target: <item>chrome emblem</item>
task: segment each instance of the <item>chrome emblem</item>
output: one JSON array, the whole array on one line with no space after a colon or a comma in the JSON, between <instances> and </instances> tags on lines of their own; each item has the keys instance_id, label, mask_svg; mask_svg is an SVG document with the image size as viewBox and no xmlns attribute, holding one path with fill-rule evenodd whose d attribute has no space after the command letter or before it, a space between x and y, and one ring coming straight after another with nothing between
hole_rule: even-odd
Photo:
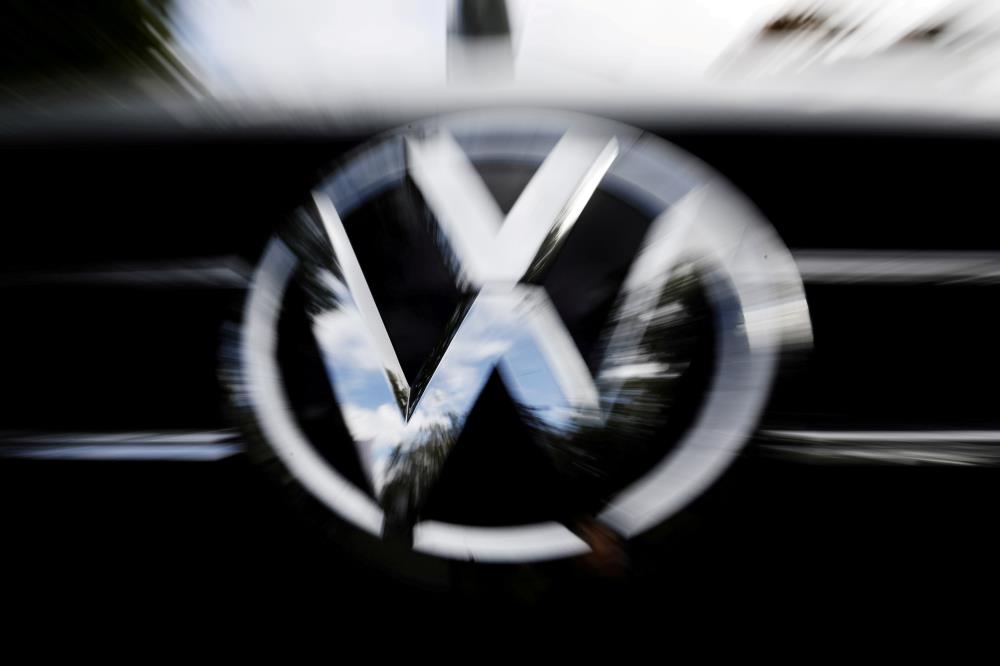
<instances>
[{"instance_id":1,"label":"chrome emblem","mask_svg":"<svg viewBox=\"0 0 1000 666\"><path fill-rule=\"evenodd\" d=\"M671 330L685 311L676 284L697 282L708 303L714 335L714 358L702 403L674 445L643 474L606 500L594 518L626 539L647 530L683 507L722 473L752 431L771 382L777 356L784 346L809 339L809 321L800 281L789 253L751 206L701 164L657 138L618 124L558 114L501 113L452 116L391 134L361 150L315 190L299 221L321 242L296 246L279 237L272 239L257 270L246 308L240 354L246 405L265 440L296 479L342 518L375 535L402 534L415 551L448 558L502 561L551 559L588 552L588 543L560 521L498 527L454 524L425 516L423 508L491 375L497 372L508 395L542 447L574 447L598 437L613 442L670 418L670 404L688 363L670 348ZM385 192L411 183L427 207L428 226L461 299L442 340L416 377L408 380L345 222L355 210ZM596 191L604 190L648 216L648 225L621 285L595 351L585 358L543 283ZM308 321L340 417L354 444L368 487L352 483L320 453L298 423L285 388L278 354L279 322L290 283L305 275L309 282ZM505 215L477 169L480 163L514 163L537 169Z\"/></svg>"}]
</instances>

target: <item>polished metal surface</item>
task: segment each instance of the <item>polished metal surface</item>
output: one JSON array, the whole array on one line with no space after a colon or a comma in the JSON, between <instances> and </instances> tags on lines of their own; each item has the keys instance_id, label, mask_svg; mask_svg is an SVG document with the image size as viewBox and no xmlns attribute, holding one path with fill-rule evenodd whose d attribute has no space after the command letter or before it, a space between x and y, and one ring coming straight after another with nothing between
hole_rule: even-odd
<instances>
[{"instance_id":1,"label":"polished metal surface","mask_svg":"<svg viewBox=\"0 0 1000 666\"><path fill-rule=\"evenodd\" d=\"M10 271L0 273L0 287L77 286L93 287L114 286L143 288L198 289L246 289L252 269L245 261L236 256L216 257L183 258L167 261L134 261L73 267L58 270Z\"/></svg>"},{"instance_id":2,"label":"polished metal surface","mask_svg":"<svg viewBox=\"0 0 1000 666\"><path fill-rule=\"evenodd\" d=\"M715 335L715 369L700 411L669 453L651 469L609 501L596 519L626 538L651 528L692 499L722 472L745 441L765 400L778 353L788 345L809 342L809 317L791 255L744 201L700 164L658 140L624 126L553 114L512 113L450 117L390 135L358 153L318 188L300 220L315 220L329 243L326 257L314 242L273 240L255 276L246 312L242 350L246 401L267 441L295 478L342 517L373 534L407 534L415 550L446 557L495 561L546 559L588 550L588 545L560 522L490 528L443 523L422 516L423 505L484 386L494 369L537 439L559 449L582 445L590 436L623 441L670 418L669 405L689 362L673 344L670 328L687 315L682 285L696 285L707 294ZM399 184L409 175L431 210L431 230L463 299L436 353L414 381L407 379L344 223L350 213L372 197ZM593 375L542 285L533 281L553 261L589 199L601 187L644 211L651 219L605 327ZM321 457L292 417L276 354L280 305L293 275L304 272L313 288L309 310L315 337L341 416L357 448L375 502ZM472 164L502 161L541 165L504 217ZM303 227L290 236L315 237Z\"/></svg>"},{"instance_id":3,"label":"polished metal surface","mask_svg":"<svg viewBox=\"0 0 1000 666\"><path fill-rule=\"evenodd\" d=\"M48 432L26 431L0 433L0 457L47 460L117 460L215 462L243 453L245 447L237 431L228 429L207 431L187 430L124 432Z\"/></svg>"},{"instance_id":4,"label":"polished metal surface","mask_svg":"<svg viewBox=\"0 0 1000 666\"><path fill-rule=\"evenodd\" d=\"M935 251L838 250L834 249L792 249L792 254L803 282L811 284L865 285L873 284L918 285L1000 285L1000 253L969 250ZM89 266L57 271L46 270L7 272L0 275L0 287L25 287L50 285L244 289L249 286L252 267L236 255L219 257L179 259L168 262L136 261L121 264ZM560 236L568 232L572 224L566 223L552 228L554 237L546 241L545 247L557 248ZM462 265L475 271L477 250L470 250ZM493 255L492 236L477 236L485 239L487 256ZM475 236L479 231L461 229L455 242L464 235ZM478 205L495 208L494 202L480 198ZM440 211L460 205L447 200ZM488 219L499 220L495 210L488 213ZM578 203L585 204L587 199L580 193ZM462 192L460 197L481 196ZM436 187L436 183L428 182L428 188ZM571 209L559 212L566 216Z\"/></svg>"},{"instance_id":5,"label":"polished metal surface","mask_svg":"<svg viewBox=\"0 0 1000 666\"><path fill-rule=\"evenodd\" d=\"M1000 253L975 251L912 251L803 249L794 251L795 260L804 281L816 284L892 284L907 285L922 284L945 285L1000 285Z\"/></svg>"},{"instance_id":6,"label":"polished metal surface","mask_svg":"<svg viewBox=\"0 0 1000 666\"><path fill-rule=\"evenodd\" d=\"M994 466L1000 464L1000 430L986 430L814 430L769 429L758 432L759 448L764 454L792 461L816 464L851 465L877 465Z\"/></svg>"}]
</instances>

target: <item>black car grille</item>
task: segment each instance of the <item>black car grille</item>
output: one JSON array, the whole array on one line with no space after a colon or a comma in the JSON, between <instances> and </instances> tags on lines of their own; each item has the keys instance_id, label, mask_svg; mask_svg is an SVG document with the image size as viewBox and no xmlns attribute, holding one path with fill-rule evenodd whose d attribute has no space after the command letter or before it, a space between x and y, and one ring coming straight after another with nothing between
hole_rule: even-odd
<instances>
[{"instance_id":1,"label":"black car grille","mask_svg":"<svg viewBox=\"0 0 1000 666\"><path fill-rule=\"evenodd\" d=\"M5 414L0 429L8 433L138 431L216 431L230 428L219 383L219 352L240 315L245 287L266 237L297 206L321 173L360 138L298 132L216 137L182 132L164 135L19 137L0 149L7 213L0 250L0 291L7 322L2 334ZM658 132L717 169L757 205L795 255L805 282L814 331L814 349L786 365L760 427L768 431L990 430L998 427L992 396L980 386L1000 370L1000 354L993 351L991 300L1000 281L1000 240L988 219L990 159L1000 151L1000 142L988 135L869 131L700 131L670 128Z\"/></svg>"}]
</instances>

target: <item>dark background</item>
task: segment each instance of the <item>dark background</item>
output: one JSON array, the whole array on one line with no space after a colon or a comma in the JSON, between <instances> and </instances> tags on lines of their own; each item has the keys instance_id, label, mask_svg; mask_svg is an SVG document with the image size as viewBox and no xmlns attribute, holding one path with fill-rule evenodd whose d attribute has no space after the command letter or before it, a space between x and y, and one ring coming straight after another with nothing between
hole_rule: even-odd
<instances>
[{"instance_id":1,"label":"dark background","mask_svg":"<svg viewBox=\"0 0 1000 666\"><path fill-rule=\"evenodd\" d=\"M601 575L582 562L519 568L455 566L443 584L415 587L331 544L297 517L280 489L244 455L216 463L0 461L0 553L7 603L29 613L84 612L97 598L123 611L164 612L175 606L197 616L300 606L306 598L335 598L359 612L428 607L462 608L496 604L582 610L654 605L667 599L680 608L722 607L734 613L766 600L792 613L867 598L861 613L937 612L970 594L989 598L996 589L998 476L989 468L826 467L772 460L752 444L722 480L686 511L629 549L631 566L619 576ZM230 427L218 374L220 349L243 304L241 290L24 284L23 276L97 265L238 255L254 265L265 240L337 157L365 137L289 131L180 130L132 131L64 127L35 135L18 133L0 144L4 215L0 228L2 401L1 430L144 430ZM673 126L658 133L705 160L751 198L792 249L846 248L1000 250L991 187L999 140L984 133L811 129L722 131ZM994 286L806 286L816 336L814 351L785 369L763 423L806 428L871 427L893 429L998 427L993 386L1000 362L995 346Z\"/></svg>"}]
</instances>

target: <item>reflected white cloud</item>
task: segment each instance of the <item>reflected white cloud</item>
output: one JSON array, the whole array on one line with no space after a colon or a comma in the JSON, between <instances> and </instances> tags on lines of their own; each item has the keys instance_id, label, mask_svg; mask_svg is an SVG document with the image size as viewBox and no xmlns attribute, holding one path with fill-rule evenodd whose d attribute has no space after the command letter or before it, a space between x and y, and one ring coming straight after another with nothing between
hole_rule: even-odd
<instances>
[{"instance_id":1,"label":"reflected white cloud","mask_svg":"<svg viewBox=\"0 0 1000 666\"><path fill-rule=\"evenodd\" d=\"M681 373L644 342L650 325L668 323L685 311L664 298L664 290L675 268L700 239L692 230L702 193L694 190L654 220L625 280L619 304L609 323L600 370L595 380L543 287L520 281L547 266L617 154L619 143L613 138L568 132L550 153L504 220L482 180L451 135L443 131L407 140L414 178L441 226L440 245L452 268L457 285L473 295L469 306L456 317L449 338L415 382L406 380L338 212L324 193L314 193L317 208L334 250L333 272L323 271L320 280L332 305L313 318L313 330L345 422L354 439L373 488L384 505L400 502L404 513L415 511L436 477L491 373L498 368L512 399L535 426L562 440L579 428L603 428L614 410L625 405L634 428L662 411L664 384Z\"/></svg>"},{"instance_id":2,"label":"reflected white cloud","mask_svg":"<svg viewBox=\"0 0 1000 666\"><path fill-rule=\"evenodd\" d=\"M247 313L248 394L266 437L278 439L275 450L309 490L348 520L399 537L425 552L442 552L444 534L426 532L421 508L485 383L496 368L521 417L561 473L604 473L612 463L602 450L635 444L660 460L639 478L627 475L576 507L596 513L594 520L625 537L644 531L689 501L721 473L741 447L763 405L780 349L810 337L808 315L793 260L774 234L735 193L667 145L627 127L544 114L480 113L424 123L362 151L314 192L314 202L284 234L297 256L291 257L283 240L274 240L255 278ZM337 209L351 215L367 201L407 183L411 175L431 213L407 221L445 227L436 238L465 303L418 377L405 377ZM588 367L543 287L526 277L550 262L597 182L606 146L618 146L603 186L644 212L649 223ZM306 309L343 419L356 442L381 507L348 490L346 479L306 441L290 416L274 357L276 313L294 268L307 299ZM506 255L501 235L510 218L491 226L483 198L457 199L474 218L448 220L455 182L479 178L466 159L446 159L447 168L414 173L413 143L452 132L464 152L482 135L506 136L504 147L476 147L475 160L511 160L516 164L542 164L533 177L546 179L537 199L520 212L532 223L532 251ZM476 529L450 524L447 533L461 535L448 556L506 558L501 543L469 540ZM584 136L586 150L566 150L566 168L550 181L544 165L559 136ZM533 543L553 539L565 544L566 527L546 523L518 528ZM693 353L716 359L696 373L694 386L682 382ZM663 430L664 419L683 401L679 433ZM688 406L681 395L692 387L701 396L701 406ZM551 139L540 152L537 134L548 129ZM544 549L521 554L533 560L553 553ZM439 202L426 190L439 188ZM467 234L477 223L483 234Z\"/></svg>"}]
</instances>

